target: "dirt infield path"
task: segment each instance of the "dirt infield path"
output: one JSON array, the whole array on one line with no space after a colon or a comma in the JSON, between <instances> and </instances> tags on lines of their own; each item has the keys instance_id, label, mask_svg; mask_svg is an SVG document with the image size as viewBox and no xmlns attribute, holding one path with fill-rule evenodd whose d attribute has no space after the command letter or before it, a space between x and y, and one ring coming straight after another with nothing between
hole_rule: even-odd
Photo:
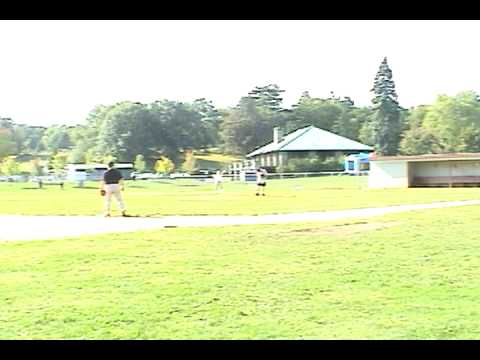
<instances>
[{"instance_id":1,"label":"dirt infield path","mask_svg":"<svg viewBox=\"0 0 480 360\"><path fill-rule=\"evenodd\" d=\"M124 218L118 217L106 218L98 216L38 216L0 215L0 241L36 240L74 237L86 235L108 233L129 232L170 227L197 227L260 224L290 223L297 222L324 221L360 217L369 217L414 210L438 208L472 205L480 205L480 200L470 200L466 201L442 202L427 204L405 205L385 207L302 213L252 216L169 216L158 218L142 218L138 217Z\"/></svg>"}]
</instances>

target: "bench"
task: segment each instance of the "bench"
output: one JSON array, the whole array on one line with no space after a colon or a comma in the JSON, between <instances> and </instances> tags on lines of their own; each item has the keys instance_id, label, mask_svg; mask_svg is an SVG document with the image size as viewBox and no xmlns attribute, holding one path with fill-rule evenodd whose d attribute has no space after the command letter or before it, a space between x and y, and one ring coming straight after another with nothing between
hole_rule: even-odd
<instances>
[{"instance_id":1,"label":"bench","mask_svg":"<svg viewBox=\"0 0 480 360\"><path fill-rule=\"evenodd\" d=\"M64 187L64 182L62 181L46 181L38 180L37 183L38 183L38 187L41 188L45 185L57 185L61 187L62 190Z\"/></svg>"}]
</instances>

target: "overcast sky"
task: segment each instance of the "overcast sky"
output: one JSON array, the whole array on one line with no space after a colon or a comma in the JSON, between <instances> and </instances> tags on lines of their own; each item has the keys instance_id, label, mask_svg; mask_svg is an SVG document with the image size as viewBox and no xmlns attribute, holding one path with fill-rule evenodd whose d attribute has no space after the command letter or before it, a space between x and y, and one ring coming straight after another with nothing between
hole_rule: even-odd
<instances>
[{"instance_id":1,"label":"overcast sky","mask_svg":"<svg viewBox=\"0 0 480 360\"><path fill-rule=\"evenodd\" d=\"M217 107L235 106L240 98L258 85L277 84L284 90L284 105L289 106L297 101L302 92L308 90L314 97L327 97L332 90L339 96L349 96L359 105L369 105L374 76L383 57L387 56L401 105L405 107L432 103L439 94L453 95L464 90L480 91L480 51L478 45L480 21L231 21L13 21L0 21L0 117L11 117L15 122L40 125L84 123L87 113L99 104L109 105L124 100L151 102L161 99L189 101L202 97L212 100Z\"/></svg>"}]
</instances>

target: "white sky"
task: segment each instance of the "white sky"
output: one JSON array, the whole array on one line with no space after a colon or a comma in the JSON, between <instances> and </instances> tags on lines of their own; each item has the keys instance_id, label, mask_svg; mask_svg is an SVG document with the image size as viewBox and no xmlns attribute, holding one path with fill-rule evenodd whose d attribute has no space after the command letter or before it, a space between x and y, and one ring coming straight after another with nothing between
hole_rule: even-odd
<instances>
[{"instance_id":1,"label":"white sky","mask_svg":"<svg viewBox=\"0 0 480 360\"><path fill-rule=\"evenodd\" d=\"M464 90L480 91L480 51L478 47L479 21L284 21L191 21L13 21L0 21L0 116L12 118L15 122L35 125L72 124L83 123L89 111L99 104L109 105L124 100L151 102L160 99L188 101L204 96L218 107L233 106L254 87L275 83L285 90L284 103L287 107L296 102L303 91L308 90L314 97L328 97L331 89L339 96L350 96L357 105L369 105L374 76L383 57L387 55L401 104L405 107L432 103L439 94L453 95Z\"/></svg>"}]
</instances>

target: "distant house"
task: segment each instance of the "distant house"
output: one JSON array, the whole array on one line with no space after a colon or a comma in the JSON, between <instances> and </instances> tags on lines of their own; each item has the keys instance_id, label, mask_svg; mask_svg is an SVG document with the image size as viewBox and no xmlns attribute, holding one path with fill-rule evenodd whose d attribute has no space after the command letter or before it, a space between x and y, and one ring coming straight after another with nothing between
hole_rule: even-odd
<instances>
[{"instance_id":1,"label":"distant house","mask_svg":"<svg viewBox=\"0 0 480 360\"><path fill-rule=\"evenodd\" d=\"M83 184L87 179L87 172L88 166L85 164L68 164L67 167L67 175L66 177L67 181L76 182L74 183Z\"/></svg>"},{"instance_id":2,"label":"distant house","mask_svg":"<svg viewBox=\"0 0 480 360\"><path fill-rule=\"evenodd\" d=\"M67 180L77 182L89 180L94 181L98 181L102 179L104 172L108 169L107 165L103 164L67 164ZM129 180L130 176L133 171L133 163L117 163L114 167L120 171L124 179Z\"/></svg>"},{"instance_id":3,"label":"distant house","mask_svg":"<svg viewBox=\"0 0 480 360\"><path fill-rule=\"evenodd\" d=\"M388 188L429 187L480 186L480 153L450 153L448 154L430 154L410 156L376 156L374 155L370 157L370 169L368 183L370 188Z\"/></svg>"},{"instance_id":4,"label":"distant house","mask_svg":"<svg viewBox=\"0 0 480 360\"><path fill-rule=\"evenodd\" d=\"M320 157L348 155L361 152L373 152L373 148L355 141L318 128L314 126L309 126L294 131L282 137L279 128L274 128L273 137L273 141L265 145L246 155L247 159L254 160L256 167L260 166L270 168L287 165L289 160L297 158Z\"/></svg>"}]
</instances>

